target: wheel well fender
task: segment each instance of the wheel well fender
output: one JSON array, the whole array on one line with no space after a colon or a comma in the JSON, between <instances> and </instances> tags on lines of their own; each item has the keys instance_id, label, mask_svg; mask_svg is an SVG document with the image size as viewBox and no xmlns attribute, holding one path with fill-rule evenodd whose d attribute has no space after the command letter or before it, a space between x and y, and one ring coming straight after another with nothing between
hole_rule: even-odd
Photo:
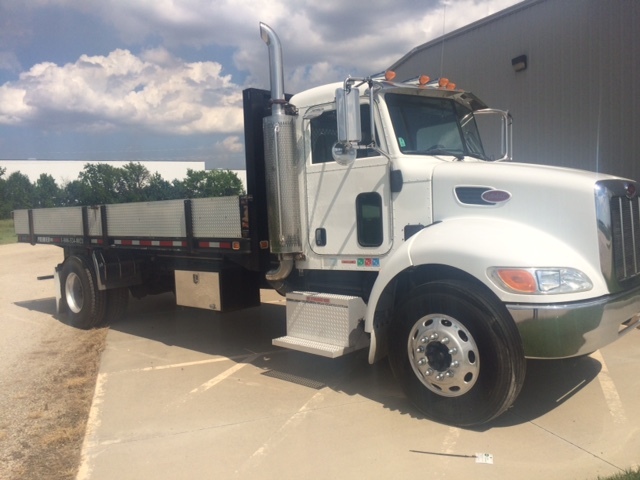
<instances>
[{"instance_id":1,"label":"wheel well fender","mask_svg":"<svg viewBox=\"0 0 640 480\"><path fill-rule=\"evenodd\" d=\"M385 284L380 283L381 290L377 292L374 299L373 290L368 307L365 328L371 335L371 339L369 355L369 362L374 363L387 355L387 341L388 329L392 323L395 310L415 287L437 280L458 280L477 285L487 294L498 300L494 293L475 277L457 268L440 264L424 264L426 265L410 266L401 271Z\"/></svg>"},{"instance_id":2,"label":"wheel well fender","mask_svg":"<svg viewBox=\"0 0 640 480\"><path fill-rule=\"evenodd\" d=\"M520 266L530 261L546 263L555 263L557 254L549 256L536 249L533 253L514 240L520 236L547 246L552 245L565 255L565 260L570 256L578 263L574 252L569 252L557 239L523 224L487 219L466 219L450 219L433 225L420 231L409 239L385 261L370 294L365 321L365 330L371 334L369 362L373 363L386 355L386 332L393 317L393 311L399 300L415 286L435 280L454 279L464 280L479 285L489 295L499 299L498 288L488 280L486 269L489 265ZM473 241L469 240L469 232L473 232ZM531 261L532 254L537 257Z\"/></svg>"}]
</instances>

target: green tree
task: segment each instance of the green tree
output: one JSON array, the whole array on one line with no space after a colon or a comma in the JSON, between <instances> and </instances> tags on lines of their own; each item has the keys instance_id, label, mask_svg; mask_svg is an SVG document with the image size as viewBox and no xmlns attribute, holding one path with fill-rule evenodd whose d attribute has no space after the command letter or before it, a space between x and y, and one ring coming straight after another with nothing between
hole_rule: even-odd
<instances>
[{"instance_id":1,"label":"green tree","mask_svg":"<svg viewBox=\"0 0 640 480\"><path fill-rule=\"evenodd\" d=\"M103 204L118 203L124 200L119 196L122 186L123 176L119 168L106 164L101 163L99 164L86 164L79 175L79 180L82 184L90 189L91 195L89 199L79 199L81 204ZM82 192L86 195L86 190Z\"/></svg>"},{"instance_id":2,"label":"green tree","mask_svg":"<svg viewBox=\"0 0 640 480\"><path fill-rule=\"evenodd\" d=\"M150 201L161 200L166 200L182 198L180 194L182 189L180 181L179 188L176 188L174 184L164 180L158 172L156 172L150 176L148 184L144 190L146 199Z\"/></svg>"},{"instance_id":3,"label":"green tree","mask_svg":"<svg viewBox=\"0 0 640 480\"><path fill-rule=\"evenodd\" d=\"M123 202L129 202L149 200L146 190L150 183L151 176L149 171L146 167L139 163L130 162L120 169L121 176L121 180L118 187L119 192Z\"/></svg>"},{"instance_id":4,"label":"green tree","mask_svg":"<svg viewBox=\"0 0 640 480\"><path fill-rule=\"evenodd\" d=\"M145 166L139 163L130 162L121 169L108 164L85 164L77 180L66 183L61 189L50 174L41 174L35 184L31 184L28 178L18 172L4 180L5 169L0 166L0 218L8 217L12 209L37 207L93 205L128 202L239 195L244 194L244 189L241 181L235 173L227 170L197 171L189 169L184 180L165 181L157 171L152 175Z\"/></svg>"},{"instance_id":5,"label":"green tree","mask_svg":"<svg viewBox=\"0 0 640 480\"><path fill-rule=\"evenodd\" d=\"M221 170L199 171L188 169L186 178L183 183L184 192L188 198L213 197L239 195L244 194L244 189L241 181L235 173L228 170Z\"/></svg>"},{"instance_id":6,"label":"green tree","mask_svg":"<svg viewBox=\"0 0 640 480\"><path fill-rule=\"evenodd\" d=\"M95 205L93 194L89 185L79 180L75 180L67 183L63 188L61 194L61 199L60 204L63 206L74 206Z\"/></svg>"},{"instance_id":7,"label":"green tree","mask_svg":"<svg viewBox=\"0 0 640 480\"><path fill-rule=\"evenodd\" d=\"M185 180L174 179L171 183L173 197L179 199L183 199L188 197L188 192L185 186Z\"/></svg>"},{"instance_id":8,"label":"green tree","mask_svg":"<svg viewBox=\"0 0 640 480\"><path fill-rule=\"evenodd\" d=\"M26 175L18 171L13 173L5 180L3 191L4 189L5 208L10 212L13 210L18 209L33 208L34 186Z\"/></svg>"},{"instance_id":9,"label":"green tree","mask_svg":"<svg viewBox=\"0 0 640 480\"><path fill-rule=\"evenodd\" d=\"M61 205L61 190L58 186L54 178L49 174L42 173L36 181L34 191L34 207L39 208L52 207Z\"/></svg>"},{"instance_id":10,"label":"green tree","mask_svg":"<svg viewBox=\"0 0 640 480\"><path fill-rule=\"evenodd\" d=\"M7 204L7 200L5 196L5 185L6 181L3 177L6 172L6 168L0 166L0 219L8 218L10 214L10 210Z\"/></svg>"}]
</instances>

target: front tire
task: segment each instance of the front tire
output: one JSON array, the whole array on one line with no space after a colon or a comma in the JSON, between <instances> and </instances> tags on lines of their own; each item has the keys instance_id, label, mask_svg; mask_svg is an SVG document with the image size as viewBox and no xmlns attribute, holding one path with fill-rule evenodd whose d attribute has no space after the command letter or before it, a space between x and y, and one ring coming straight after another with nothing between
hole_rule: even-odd
<instances>
[{"instance_id":1,"label":"front tire","mask_svg":"<svg viewBox=\"0 0 640 480\"><path fill-rule=\"evenodd\" d=\"M464 281L448 280L433 282L417 287L409 294L408 299L397 311L391 328L389 350L391 367L406 394L414 405L429 418L442 423L466 427L486 423L503 413L515 401L524 381L526 366L522 344L517 328L503 306L474 284Z\"/></svg>"},{"instance_id":2,"label":"front tire","mask_svg":"<svg viewBox=\"0 0 640 480\"><path fill-rule=\"evenodd\" d=\"M99 324L103 321L105 313L106 297L105 292L98 289L94 275L89 262L83 257L72 256L67 258L62 269L62 294L68 310L69 323L76 328L89 329Z\"/></svg>"}]
</instances>

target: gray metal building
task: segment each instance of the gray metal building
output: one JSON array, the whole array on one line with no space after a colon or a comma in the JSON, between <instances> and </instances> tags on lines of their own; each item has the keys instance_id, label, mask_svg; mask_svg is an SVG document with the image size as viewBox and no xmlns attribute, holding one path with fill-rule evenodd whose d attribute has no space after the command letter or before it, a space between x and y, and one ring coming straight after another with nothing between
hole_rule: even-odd
<instances>
[{"instance_id":1,"label":"gray metal building","mask_svg":"<svg viewBox=\"0 0 640 480\"><path fill-rule=\"evenodd\" d=\"M423 74L435 77L447 77L459 87L473 92L492 107L509 110L514 118L514 157L516 161L564 166L619 175L640 180L640 0L528 0L414 49L390 67L401 81Z\"/></svg>"}]
</instances>

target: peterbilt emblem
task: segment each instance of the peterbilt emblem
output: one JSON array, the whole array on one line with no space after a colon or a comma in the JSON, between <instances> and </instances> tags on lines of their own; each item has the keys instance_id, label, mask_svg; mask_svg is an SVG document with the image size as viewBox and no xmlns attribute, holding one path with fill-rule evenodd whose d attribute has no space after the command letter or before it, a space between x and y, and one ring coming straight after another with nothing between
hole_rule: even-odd
<instances>
[{"instance_id":1,"label":"peterbilt emblem","mask_svg":"<svg viewBox=\"0 0 640 480\"><path fill-rule=\"evenodd\" d=\"M491 187L483 186L475 186L469 185L467 186L456 186L454 192L457 199L462 205L466 205L492 207L506 202L511 199L511 194L507 191L495 189Z\"/></svg>"},{"instance_id":2,"label":"peterbilt emblem","mask_svg":"<svg viewBox=\"0 0 640 480\"><path fill-rule=\"evenodd\" d=\"M632 199L636 197L637 191L635 184L631 183L625 183L624 187L625 191L625 194L628 199Z\"/></svg>"},{"instance_id":3,"label":"peterbilt emblem","mask_svg":"<svg viewBox=\"0 0 640 480\"><path fill-rule=\"evenodd\" d=\"M507 202L511 198L511 194L509 192L501 190L488 190L481 194L482 200L489 203L495 204Z\"/></svg>"}]
</instances>

